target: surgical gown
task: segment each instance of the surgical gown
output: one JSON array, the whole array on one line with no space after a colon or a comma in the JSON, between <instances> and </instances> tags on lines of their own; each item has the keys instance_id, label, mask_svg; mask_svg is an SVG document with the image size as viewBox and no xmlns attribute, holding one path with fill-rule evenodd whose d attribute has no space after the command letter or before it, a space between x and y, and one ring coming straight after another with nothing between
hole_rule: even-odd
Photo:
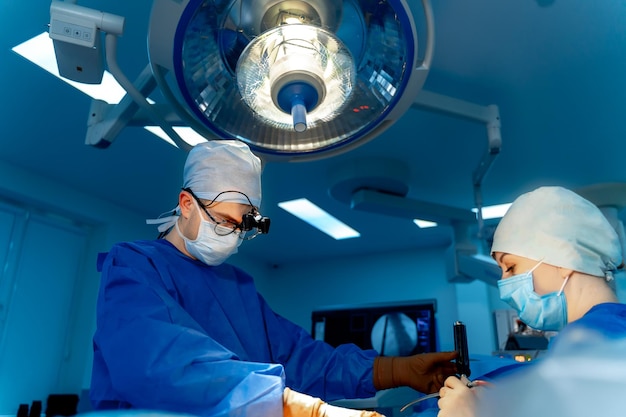
<instances>
[{"instance_id":1,"label":"surgical gown","mask_svg":"<svg viewBox=\"0 0 626 417\"><path fill-rule=\"evenodd\" d=\"M116 244L102 261L102 278L97 307L97 329L94 336L94 356L90 394L94 409L142 408L188 413L203 416L234 415L282 415L282 392L285 384L293 389L328 401L340 398L366 398L375 394L372 378L373 362L378 353L373 350L363 350L351 344L334 348L327 344L313 339L305 330L273 312L256 289L251 276L231 265L209 266L184 255L165 239Z\"/></svg>"},{"instance_id":2,"label":"surgical gown","mask_svg":"<svg viewBox=\"0 0 626 417\"><path fill-rule=\"evenodd\" d=\"M584 332L586 334L595 333L604 338L611 339L619 339L626 338L626 304L618 303L602 303L594 306L579 319L572 322L565 326L550 342L550 351L561 343L568 343L575 338L574 333L580 333Z\"/></svg>"},{"instance_id":3,"label":"surgical gown","mask_svg":"<svg viewBox=\"0 0 626 417\"><path fill-rule=\"evenodd\" d=\"M597 339L588 337L594 334L603 339L626 339L626 304L616 303L602 303L594 306L580 318L568 324L555 336L550 341L548 349L551 354L558 349L565 349L570 345L574 343L578 344L585 343L590 344L597 343ZM504 377L535 364L540 361L533 361L504 366L477 378L492 381ZM585 340L580 340L580 334L585 334Z\"/></svg>"}]
</instances>

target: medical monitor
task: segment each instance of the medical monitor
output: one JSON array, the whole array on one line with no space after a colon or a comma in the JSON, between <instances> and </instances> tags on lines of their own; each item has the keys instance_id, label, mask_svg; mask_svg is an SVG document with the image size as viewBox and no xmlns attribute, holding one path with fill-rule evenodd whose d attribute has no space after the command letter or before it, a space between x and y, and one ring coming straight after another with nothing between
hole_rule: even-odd
<instances>
[{"instance_id":1,"label":"medical monitor","mask_svg":"<svg viewBox=\"0 0 626 417\"><path fill-rule=\"evenodd\" d=\"M376 349L381 356L403 356L419 353L437 351L435 314L436 308L436 300L417 300L391 303L348 305L321 307L314 310L312 314L312 335L315 339L324 341L335 347L345 343L352 343L363 349Z\"/></svg>"}]
</instances>

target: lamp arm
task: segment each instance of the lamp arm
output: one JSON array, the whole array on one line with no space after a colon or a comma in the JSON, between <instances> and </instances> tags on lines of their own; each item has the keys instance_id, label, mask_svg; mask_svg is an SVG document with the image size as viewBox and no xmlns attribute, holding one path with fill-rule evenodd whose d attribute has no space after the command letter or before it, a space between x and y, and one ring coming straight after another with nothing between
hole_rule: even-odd
<instances>
[{"instance_id":1,"label":"lamp arm","mask_svg":"<svg viewBox=\"0 0 626 417\"><path fill-rule=\"evenodd\" d=\"M210 131L200 123L183 107L175 96L166 80L166 75L168 70L159 65L151 64L152 75L158 84L162 95L172 108L181 118L185 123L195 131L208 140L221 139L215 133Z\"/></svg>"},{"instance_id":2,"label":"lamp arm","mask_svg":"<svg viewBox=\"0 0 626 417\"><path fill-rule=\"evenodd\" d=\"M186 142L178 135L170 124L166 122L164 118L158 112L126 77L117 62L117 36L107 32L105 39L106 45L106 54L107 64L110 72L116 80L135 102L150 115L153 121L172 139L176 146L185 151L189 151L192 146Z\"/></svg>"}]
</instances>

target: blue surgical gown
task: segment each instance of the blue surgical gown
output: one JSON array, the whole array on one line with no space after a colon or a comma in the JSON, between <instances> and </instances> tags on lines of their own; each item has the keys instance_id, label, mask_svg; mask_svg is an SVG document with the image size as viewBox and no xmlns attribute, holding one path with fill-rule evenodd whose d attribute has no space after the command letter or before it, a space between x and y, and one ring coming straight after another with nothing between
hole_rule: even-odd
<instances>
[{"instance_id":1,"label":"blue surgical gown","mask_svg":"<svg viewBox=\"0 0 626 417\"><path fill-rule=\"evenodd\" d=\"M373 361L377 354L374 350L363 350L351 344L334 348L323 342L312 339L308 332L272 311L261 295L257 291L251 276L231 265L209 266L185 256L165 239L116 244L102 261L102 277L97 307L97 329L94 336L94 356L90 394L94 409L113 409L136 408L188 413L200 416L255 415L282 415L282 392L285 384L295 390L327 400L372 397L376 392L372 380Z\"/></svg>"},{"instance_id":2,"label":"blue surgical gown","mask_svg":"<svg viewBox=\"0 0 626 417\"><path fill-rule=\"evenodd\" d=\"M626 304L618 303L602 303L594 306L579 319L570 323L561 330L558 335L551 339L549 347L551 351L561 345L575 342L578 343L578 337L574 333L584 333L590 335L594 335L606 339L621 339L626 338ZM590 338L588 343L596 343L596 338Z\"/></svg>"},{"instance_id":3,"label":"blue surgical gown","mask_svg":"<svg viewBox=\"0 0 626 417\"><path fill-rule=\"evenodd\" d=\"M626 339L626 304L618 303L602 303L594 306L580 318L568 324L554 337L550 340L549 349L551 353L558 348L567 349L568 344L575 343L579 344L582 342L576 333L587 335L586 343L597 343L598 339L591 337L595 335L603 339ZM498 379L533 365L538 361L532 361L504 366L477 378L491 381Z\"/></svg>"}]
</instances>

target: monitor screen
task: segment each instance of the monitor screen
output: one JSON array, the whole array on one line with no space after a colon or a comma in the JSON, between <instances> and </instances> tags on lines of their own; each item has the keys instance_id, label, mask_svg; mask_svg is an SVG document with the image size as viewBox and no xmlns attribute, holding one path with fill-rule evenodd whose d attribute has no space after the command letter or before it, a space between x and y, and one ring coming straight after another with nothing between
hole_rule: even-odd
<instances>
[{"instance_id":1,"label":"monitor screen","mask_svg":"<svg viewBox=\"0 0 626 417\"><path fill-rule=\"evenodd\" d=\"M320 307L312 312L312 335L315 339L322 340L335 347L345 343L352 343L364 349L375 349L382 356L405 356L413 354L436 351L435 300L418 300L392 303Z\"/></svg>"}]
</instances>

